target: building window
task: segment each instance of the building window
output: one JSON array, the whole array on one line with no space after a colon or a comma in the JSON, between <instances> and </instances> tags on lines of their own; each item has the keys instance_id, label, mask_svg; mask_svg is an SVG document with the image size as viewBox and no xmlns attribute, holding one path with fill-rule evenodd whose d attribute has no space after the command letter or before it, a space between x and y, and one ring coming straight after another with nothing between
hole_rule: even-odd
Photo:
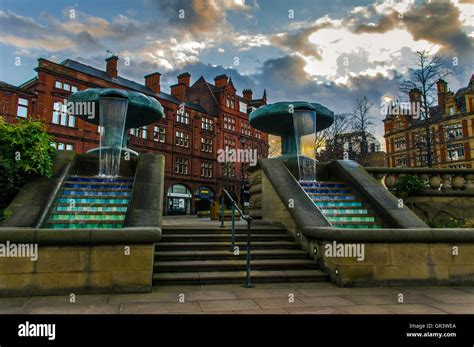
<instances>
[{"instance_id":1,"label":"building window","mask_svg":"<svg viewBox=\"0 0 474 347\"><path fill-rule=\"evenodd\" d=\"M460 144L448 145L447 148L447 152L448 160L453 161L457 160L464 159L464 144L462 143L458 143Z\"/></svg>"},{"instance_id":2,"label":"building window","mask_svg":"<svg viewBox=\"0 0 474 347\"><path fill-rule=\"evenodd\" d=\"M154 133L153 140L158 142L165 143L166 139L166 129L163 127L154 126Z\"/></svg>"},{"instance_id":3,"label":"building window","mask_svg":"<svg viewBox=\"0 0 474 347\"><path fill-rule=\"evenodd\" d=\"M55 88L60 89L67 91L73 92L77 92L78 90L77 86L71 85L67 83L63 83L59 81L55 81Z\"/></svg>"},{"instance_id":4,"label":"building window","mask_svg":"<svg viewBox=\"0 0 474 347\"><path fill-rule=\"evenodd\" d=\"M188 167L189 163L188 159L180 157L177 157L175 163L175 173L187 175L188 173Z\"/></svg>"},{"instance_id":5,"label":"building window","mask_svg":"<svg viewBox=\"0 0 474 347\"><path fill-rule=\"evenodd\" d=\"M201 177L212 178L213 176L213 165L212 163L208 163L205 162L201 163Z\"/></svg>"},{"instance_id":6,"label":"building window","mask_svg":"<svg viewBox=\"0 0 474 347\"><path fill-rule=\"evenodd\" d=\"M17 116L22 118L26 118L27 117L28 109L28 99L20 98L18 100Z\"/></svg>"},{"instance_id":7,"label":"building window","mask_svg":"<svg viewBox=\"0 0 474 347\"><path fill-rule=\"evenodd\" d=\"M53 124L57 124L62 126L75 127L75 116L69 115L68 116L67 109L67 105L65 105L60 102L54 102L53 107L53 113L52 122Z\"/></svg>"},{"instance_id":8,"label":"building window","mask_svg":"<svg viewBox=\"0 0 474 347\"><path fill-rule=\"evenodd\" d=\"M147 138L147 126L143 126L141 129L141 138L146 140Z\"/></svg>"},{"instance_id":9,"label":"building window","mask_svg":"<svg viewBox=\"0 0 474 347\"><path fill-rule=\"evenodd\" d=\"M406 148L406 141L405 137L399 137L394 140L396 150L401 150Z\"/></svg>"},{"instance_id":10,"label":"building window","mask_svg":"<svg viewBox=\"0 0 474 347\"><path fill-rule=\"evenodd\" d=\"M213 131L213 120L209 118L203 117L202 116L201 124L201 128L204 130Z\"/></svg>"},{"instance_id":11,"label":"building window","mask_svg":"<svg viewBox=\"0 0 474 347\"><path fill-rule=\"evenodd\" d=\"M257 139L261 139L261 132L256 130L255 135Z\"/></svg>"},{"instance_id":12,"label":"building window","mask_svg":"<svg viewBox=\"0 0 474 347\"><path fill-rule=\"evenodd\" d=\"M65 150L70 151L74 150L74 146L73 144L69 144L61 143L52 142L51 145L53 147L57 149L58 150Z\"/></svg>"},{"instance_id":13,"label":"building window","mask_svg":"<svg viewBox=\"0 0 474 347\"><path fill-rule=\"evenodd\" d=\"M239 111L242 113L247 113L247 104L241 101L239 103Z\"/></svg>"},{"instance_id":14,"label":"building window","mask_svg":"<svg viewBox=\"0 0 474 347\"><path fill-rule=\"evenodd\" d=\"M251 136L251 131L249 123L247 122L242 121L241 124L241 133L248 136Z\"/></svg>"},{"instance_id":15,"label":"building window","mask_svg":"<svg viewBox=\"0 0 474 347\"><path fill-rule=\"evenodd\" d=\"M396 157L396 166L401 167L406 167L407 165L407 158L403 156L398 156L400 157Z\"/></svg>"},{"instance_id":16,"label":"building window","mask_svg":"<svg viewBox=\"0 0 474 347\"><path fill-rule=\"evenodd\" d=\"M185 124L189 125L189 112L180 112L178 109L176 116L176 121L179 123Z\"/></svg>"},{"instance_id":17,"label":"building window","mask_svg":"<svg viewBox=\"0 0 474 347\"><path fill-rule=\"evenodd\" d=\"M213 140L211 139L205 138L201 138L201 151L211 153L213 152Z\"/></svg>"},{"instance_id":18,"label":"building window","mask_svg":"<svg viewBox=\"0 0 474 347\"><path fill-rule=\"evenodd\" d=\"M228 162L223 165L223 176L230 177L235 177L236 175L235 167L235 163Z\"/></svg>"},{"instance_id":19,"label":"building window","mask_svg":"<svg viewBox=\"0 0 474 347\"><path fill-rule=\"evenodd\" d=\"M224 138L224 142L225 150L228 151L232 149L235 149L236 145L235 144L235 140L228 138Z\"/></svg>"},{"instance_id":20,"label":"building window","mask_svg":"<svg viewBox=\"0 0 474 347\"><path fill-rule=\"evenodd\" d=\"M180 131L176 131L176 139L175 144L178 146L184 147L188 147L189 145L189 135L185 133Z\"/></svg>"},{"instance_id":21,"label":"building window","mask_svg":"<svg viewBox=\"0 0 474 347\"><path fill-rule=\"evenodd\" d=\"M235 131L235 126L236 122L234 118L228 116L224 116L224 129L231 130L231 131Z\"/></svg>"},{"instance_id":22,"label":"building window","mask_svg":"<svg viewBox=\"0 0 474 347\"><path fill-rule=\"evenodd\" d=\"M227 94L226 101L226 107L228 108L235 109L235 100L234 96L231 96L231 94Z\"/></svg>"},{"instance_id":23,"label":"building window","mask_svg":"<svg viewBox=\"0 0 474 347\"><path fill-rule=\"evenodd\" d=\"M453 124L446 126L445 134L446 138L447 141L455 139L458 139L463 137L462 124L460 123L456 123L458 124Z\"/></svg>"}]
</instances>

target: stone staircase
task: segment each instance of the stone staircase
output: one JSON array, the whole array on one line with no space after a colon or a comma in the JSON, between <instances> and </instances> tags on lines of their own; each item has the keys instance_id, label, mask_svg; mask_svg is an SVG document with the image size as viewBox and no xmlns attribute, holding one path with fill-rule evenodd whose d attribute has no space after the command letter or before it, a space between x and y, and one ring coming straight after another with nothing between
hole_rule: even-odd
<instances>
[{"instance_id":1,"label":"stone staircase","mask_svg":"<svg viewBox=\"0 0 474 347\"><path fill-rule=\"evenodd\" d=\"M227 283L244 283L246 264L246 226L238 226L236 232L236 245L239 249L239 256L230 251L231 229L229 225L224 228L216 226L197 226L195 227L163 227L163 239L156 245L153 281L153 285L176 284L204 284ZM318 269L317 265L298 245L283 227L264 225L252 225L251 279L253 283L276 282L329 281L328 275Z\"/></svg>"},{"instance_id":2,"label":"stone staircase","mask_svg":"<svg viewBox=\"0 0 474 347\"><path fill-rule=\"evenodd\" d=\"M125 218L130 198L133 181L133 177L119 177L115 178L92 176L68 176L64 184L61 192L58 196L51 211L46 227L60 229L69 228L73 229L80 228L122 228Z\"/></svg>"},{"instance_id":3,"label":"stone staircase","mask_svg":"<svg viewBox=\"0 0 474 347\"><path fill-rule=\"evenodd\" d=\"M369 229L382 228L382 224L379 217L377 217L368 204L356 195L348 184L344 182L320 181L315 181L311 182L299 182L304 190L318 207L333 226L339 228L346 228Z\"/></svg>"}]
</instances>

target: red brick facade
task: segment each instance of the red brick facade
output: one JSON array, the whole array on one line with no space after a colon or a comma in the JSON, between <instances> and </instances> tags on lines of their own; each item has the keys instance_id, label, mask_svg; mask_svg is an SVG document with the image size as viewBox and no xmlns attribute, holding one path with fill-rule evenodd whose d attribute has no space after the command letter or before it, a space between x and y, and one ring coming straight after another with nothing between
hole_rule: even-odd
<instances>
[{"instance_id":1,"label":"red brick facade","mask_svg":"<svg viewBox=\"0 0 474 347\"><path fill-rule=\"evenodd\" d=\"M78 153L84 153L99 145L98 127L76 117L72 119L63 117L53 110L54 102L63 102L73 91L91 88L115 88L135 90L156 98L165 109L165 117L157 123L149 125L144 129L132 129L127 131L128 147L139 152L151 152L163 154L165 158L165 196L169 192L173 196L165 197L166 210L171 213L183 212L181 209L168 209L173 203L182 205L184 199L184 212L193 213L199 208L197 201L206 190L219 196L223 186L232 191L240 199L241 194L242 168L240 163L235 163L233 169L217 162L217 150L225 148L226 144L241 149L241 138L245 139L243 147L257 149L259 157L266 157L268 153L268 135L249 127L248 116L251 110L266 103L266 94L260 99L251 99L251 91L246 89L246 98L238 96L231 79L224 75L216 77L214 85L206 82L202 76L192 85L190 73L184 73L178 76L178 83L171 87L171 95L161 91L160 74L156 72L146 76L143 85L120 77L116 58L108 57L105 72L71 60L67 60L59 64L43 59L38 59L37 76L18 87L0 83L0 108L4 117L12 123L17 117L18 107L25 107L18 104L18 98L28 99L28 115L40 118L46 125L49 133L53 135L59 149L72 149ZM170 187L176 184L183 185L190 191L183 193L172 193ZM184 105L184 115L179 114L180 105ZM223 172L231 174L223 176ZM189 194L190 198L183 198Z\"/></svg>"}]
</instances>

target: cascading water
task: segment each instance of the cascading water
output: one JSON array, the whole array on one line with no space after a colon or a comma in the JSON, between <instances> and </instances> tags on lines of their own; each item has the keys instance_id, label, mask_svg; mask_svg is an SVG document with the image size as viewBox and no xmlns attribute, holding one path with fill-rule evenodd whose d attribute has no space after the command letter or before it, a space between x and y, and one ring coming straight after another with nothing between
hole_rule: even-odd
<instances>
[{"instance_id":1,"label":"cascading water","mask_svg":"<svg viewBox=\"0 0 474 347\"><path fill-rule=\"evenodd\" d=\"M112 97L102 97L99 99L100 117L100 124L101 128L100 135L100 151L99 174L101 176L118 176L120 171L120 164L121 156L124 134L126 117L128 105L128 99Z\"/></svg>"},{"instance_id":2,"label":"cascading water","mask_svg":"<svg viewBox=\"0 0 474 347\"><path fill-rule=\"evenodd\" d=\"M295 141L296 142L297 156L300 181L316 181L316 175L315 145L316 137L316 112L308 110L298 110L293 113L293 121Z\"/></svg>"}]
</instances>

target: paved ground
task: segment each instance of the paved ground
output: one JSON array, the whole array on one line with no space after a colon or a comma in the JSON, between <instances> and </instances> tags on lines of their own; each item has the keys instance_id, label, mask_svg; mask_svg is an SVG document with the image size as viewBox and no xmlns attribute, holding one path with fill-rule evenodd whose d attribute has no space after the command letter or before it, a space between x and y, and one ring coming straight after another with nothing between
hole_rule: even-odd
<instances>
[{"instance_id":1,"label":"paved ground","mask_svg":"<svg viewBox=\"0 0 474 347\"><path fill-rule=\"evenodd\" d=\"M250 290L236 285L177 286L165 286L154 289L153 293L140 294L80 295L76 297L76 303L69 303L69 296L51 296L12 298L0 298L0 314L22 313L37 314L60 314L64 313L91 314L101 313L108 314L163 314L200 313L223 314L233 313L256 314L383 314L430 314L463 313L474 314L474 286L437 287L345 288L340 288L330 283L297 283L281 284L260 284ZM402 293L404 303L397 302ZM180 294L184 294L184 303L180 301Z\"/></svg>"}]
</instances>

